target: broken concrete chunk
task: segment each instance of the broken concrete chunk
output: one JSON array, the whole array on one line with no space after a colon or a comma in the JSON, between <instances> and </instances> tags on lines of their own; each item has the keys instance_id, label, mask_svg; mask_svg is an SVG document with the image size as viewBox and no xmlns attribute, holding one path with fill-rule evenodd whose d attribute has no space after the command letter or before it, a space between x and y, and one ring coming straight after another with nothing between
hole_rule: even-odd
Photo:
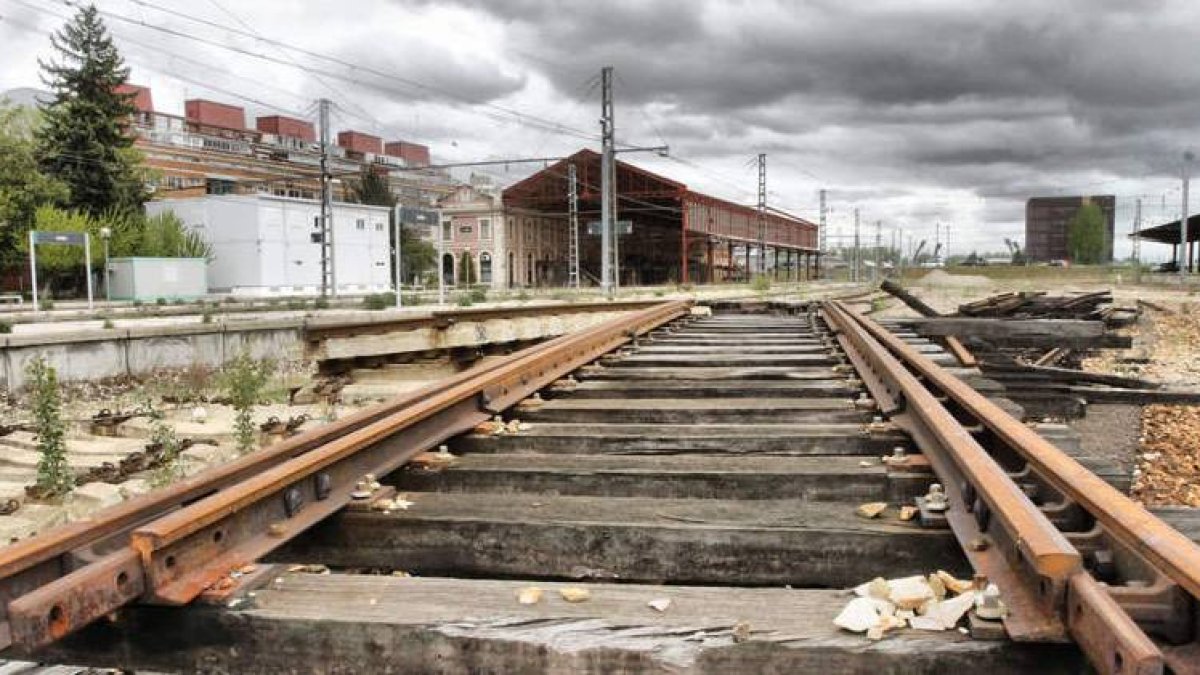
<instances>
[{"instance_id":1,"label":"broken concrete chunk","mask_svg":"<svg viewBox=\"0 0 1200 675\"><path fill-rule=\"evenodd\" d=\"M649 607L661 613L666 611L671 606L672 602L669 598L658 598L651 600L647 603Z\"/></svg>"},{"instance_id":2,"label":"broken concrete chunk","mask_svg":"<svg viewBox=\"0 0 1200 675\"><path fill-rule=\"evenodd\" d=\"M965 614L974 607L976 594L972 591L957 596L932 605L926 611L925 617L939 620L945 628L950 629L954 628Z\"/></svg>"},{"instance_id":3,"label":"broken concrete chunk","mask_svg":"<svg viewBox=\"0 0 1200 675\"><path fill-rule=\"evenodd\" d=\"M955 594L961 594L973 588L972 582L957 579L952 575L942 570L938 570L935 575L940 579L947 590Z\"/></svg>"},{"instance_id":4,"label":"broken concrete chunk","mask_svg":"<svg viewBox=\"0 0 1200 675\"><path fill-rule=\"evenodd\" d=\"M862 633L879 624L880 616L875 603L870 599L863 597L855 597L848 603L834 620L834 624L843 629L858 633Z\"/></svg>"},{"instance_id":5,"label":"broken concrete chunk","mask_svg":"<svg viewBox=\"0 0 1200 675\"><path fill-rule=\"evenodd\" d=\"M560 588L560 596L566 601L572 603L577 603L584 602L590 599L590 591L586 589L577 587Z\"/></svg>"},{"instance_id":6,"label":"broken concrete chunk","mask_svg":"<svg viewBox=\"0 0 1200 675\"><path fill-rule=\"evenodd\" d=\"M543 594L542 589L535 587L527 587L519 590L517 597L519 603L523 605L533 605L539 602Z\"/></svg>"},{"instance_id":7,"label":"broken concrete chunk","mask_svg":"<svg viewBox=\"0 0 1200 675\"><path fill-rule=\"evenodd\" d=\"M854 589L855 594L861 597L871 597L883 599L887 599L890 595L890 588L887 581L881 577L877 577L868 583L861 584Z\"/></svg>"},{"instance_id":8,"label":"broken concrete chunk","mask_svg":"<svg viewBox=\"0 0 1200 675\"><path fill-rule=\"evenodd\" d=\"M934 591L929 585L925 577L919 576L913 576L887 581L890 591L889 600L902 609L910 609L915 610L934 598Z\"/></svg>"},{"instance_id":9,"label":"broken concrete chunk","mask_svg":"<svg viewBox=\"0 0 1200 675\"><path fill-rule=\"evenodd\" d=\"M887 502L871 502L862 504L856 508L856 514L862 518L872 519L877 517L887 509Z\"/></svg>"},{"instance_id":10,"label":"broken concrete chunk","mask_svg":"<svg viewBox=\"0 0 1200 675\"><path fill-rule=\"evenodd\" d=\"M941 620L937 617L925 616L916 616L909 620L909 624L913 629L931 631L942 631L946 629Z\"/></svg>"},{"instance_id":11,"label":"broken concrete chunk","mask_svg":"<svg viewBox=\"0 0 1200 675\"><path fill-rule=\"evenodd\" d=\"M934 594L934 598L938 601L943 600L947 594L947 590L945 584L937 574L932 574L928 576L927 582Z\"/></svg>"},{"instance_id":12,"label":"broken concrete chunk","mask_svg":"<svg viewBox=\"0 0 1200 675\"><path fill-rule=\"evenodd\" d=\"M749 639L751 632L751 628L748 622L741 621L735 624L732 629L732 638L735 643L739 643L744 642Z\"/></svg>"}]
</instances>

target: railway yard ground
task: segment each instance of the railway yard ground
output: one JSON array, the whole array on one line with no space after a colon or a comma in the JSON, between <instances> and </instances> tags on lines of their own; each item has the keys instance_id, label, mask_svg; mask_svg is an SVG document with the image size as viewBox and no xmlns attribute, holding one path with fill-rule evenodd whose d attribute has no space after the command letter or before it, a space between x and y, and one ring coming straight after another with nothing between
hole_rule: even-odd
<instances>
[{"instance_id":1,"label":"railway yard ground","mask_svg":"<svg viewBox=\"0 0 1200 675\"><path fill-rule=\"evenodd\" d=\"M216 360L61 383L66 444L75 487L68 496L36 493L40 440L27 387L13 387L0 402L0 569L2 672L357 672L954 673L1195 673L1200 671L1200 300L1195 290L1122 278L1118 272L941 269L908 274L899 284L909 301L866 285L814 283L759 292L742 289L650 291L619 304L577 300L376 316L313 312L265 339L237 337L273 364L254 394L252 447L239 449L227 330ZM47 331L49 360L72 369L69 331ZM156 446L166 425L182 444L173 463ZM124 357L164 345L134 346L136 329L128 324ZM30 350L35 328L7 350ZM176 352L196 348L171 336Z\"/></svg>"}]
</instances>

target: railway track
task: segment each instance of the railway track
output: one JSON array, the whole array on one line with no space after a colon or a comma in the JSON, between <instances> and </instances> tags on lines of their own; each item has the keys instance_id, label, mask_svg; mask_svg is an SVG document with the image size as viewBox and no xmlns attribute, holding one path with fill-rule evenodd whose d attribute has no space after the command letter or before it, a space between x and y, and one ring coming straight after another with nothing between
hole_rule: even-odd
<instances>
[{"instance_id":1,"label":"railway track","mask_svg":"<svg viewBox=\"0 0 1200 675\"><path fill-rule=\"evenodd\" d=\"M685 303L663 303L524 351L378 409L302 436L83 524L0 551L5 640L15 651L61 662L169 670L364 672L956 672L1079 672L1089 666L1102 673L1196 673L1200 549L948 372L958 361L936 344L888 331L834 301L780 311L693 317ZM1002 622L970 617L968 633L898 630L877 643L833 627L832 620L848 599L843 589L880 576L894 578L940 570L965 578L979 573L998 586L1008 612ZM864 501L893 504L880 518L864 519L855 512ZM935 481L945 487L949 509L924 501ZM911 522L899 519L895 505L921 505ZM454 458L426 452L447 441Z\"/></svg>"}]
</instances>

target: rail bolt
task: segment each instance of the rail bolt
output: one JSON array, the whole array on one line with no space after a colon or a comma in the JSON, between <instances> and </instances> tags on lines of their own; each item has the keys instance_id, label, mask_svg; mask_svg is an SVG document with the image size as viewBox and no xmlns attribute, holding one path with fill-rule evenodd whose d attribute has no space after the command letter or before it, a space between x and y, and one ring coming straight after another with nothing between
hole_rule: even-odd
<instances>
[{"instance_id":1,"label":"rail bolt","mask_svg":"<svg viewBox=\"0 0 1200 675\"><path fill-rule=\"evenodd\" d=\"M882 459L885 464L894 465L907 463L909 458L905 448L901 446L893 447L892 455L883 457Z\"/></svg>"},{"instance_id":2,"label":"rail bolt","mask_svg":"<svg viewBox=\"0 0 1200 675\"><path fill-rule=\"evenodd\" d=\"M949 506L948 500L942 485L938 483L934 483L930 485L928 493L924 497L924 508L929 511L936 512L943 512L947 510Z\"/></svg>"},{"instance_id":3,"label":"rail bolt","mask_svg":"<svg viewBox=\"0 0 1200 675\"><path fill-rule=\"evenodd\" d=\"M975 613L981 618L991 620L1001 620L1007 615L1007 608L1000 598L1000 590L993 584L988 584L984 590L977 595L975 602Z\"/></svg>"},{"instance_id":4,"label":"rail bolt","mask_svg":"<svg viewBox=\"0 0 1200 675\"><path fill-rule=\"evenodd\" d=\"M367 474L356 482L355 487L350 496L355 500L365 500L371 498L374 491L373 485L375 481L373 475Z\"/></svg>"}]
</instances>

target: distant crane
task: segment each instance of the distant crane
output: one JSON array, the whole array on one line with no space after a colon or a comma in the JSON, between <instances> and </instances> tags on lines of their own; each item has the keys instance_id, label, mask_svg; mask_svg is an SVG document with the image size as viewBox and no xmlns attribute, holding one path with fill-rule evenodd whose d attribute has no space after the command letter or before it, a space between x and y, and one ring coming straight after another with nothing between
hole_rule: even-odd
<instances>
[{"instance_id":1,"label":"distant crane","mask_svg":"<svg viewBox=\"0 0 1200 675\"><path fill-rule=\"evenodd\" d=\"M915 250L912 255L912 259L914 264L920 264L921 260L920 257L925 246L928 240L922 239Z\"/></svg>"}]
</instances>

